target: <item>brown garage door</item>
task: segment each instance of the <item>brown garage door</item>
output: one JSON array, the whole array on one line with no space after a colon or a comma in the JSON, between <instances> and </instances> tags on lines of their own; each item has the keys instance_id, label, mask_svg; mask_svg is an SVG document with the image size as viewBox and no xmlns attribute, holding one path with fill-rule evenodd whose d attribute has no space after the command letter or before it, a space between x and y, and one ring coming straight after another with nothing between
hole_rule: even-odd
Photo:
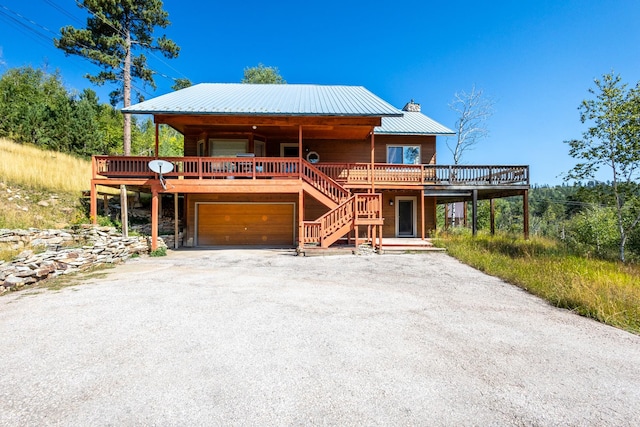
<instances>
[{"instance_id":1,"label":"brown garage door","mask_svg":"<svg viewBox=\"0 0 640 427\"><path fill-rule=\"evenodd\" d=\"M288 203L269 204L263 203L199 203L197 207L197 245L202 246L225 245L285 245L290 246L294 244L294 203Z\"/></svg>"}]
</instances>

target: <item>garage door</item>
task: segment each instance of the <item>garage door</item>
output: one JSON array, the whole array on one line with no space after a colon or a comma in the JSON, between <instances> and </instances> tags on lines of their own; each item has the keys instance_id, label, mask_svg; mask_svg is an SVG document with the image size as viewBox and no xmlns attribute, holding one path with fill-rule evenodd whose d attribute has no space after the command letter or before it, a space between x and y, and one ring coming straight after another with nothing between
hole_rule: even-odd
<instances>
[{"instance_id":1,"label":"garage door","mask_svg":"<svg viewBox=\"0 0 640 427\"><path fill-rule=\"evenodd\" d=\"M289 246L294 245L294 203L198 203L197 208L197 245L202 246L229 245L284 245Z\"/></svg>"}]
</instances>

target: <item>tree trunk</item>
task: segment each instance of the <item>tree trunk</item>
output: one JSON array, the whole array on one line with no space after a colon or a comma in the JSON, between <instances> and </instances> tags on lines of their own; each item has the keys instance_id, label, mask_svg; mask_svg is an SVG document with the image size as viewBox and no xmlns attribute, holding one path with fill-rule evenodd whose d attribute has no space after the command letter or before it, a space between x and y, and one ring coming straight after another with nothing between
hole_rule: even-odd
<instances>
[{"instance_id":1,"label":"tree trunk","mask_svg":"<svg viewBox=\"0 0 640 427\"><path fill-rule=\"evenodd\" d=\"M123 103L125 108L131 106L131 35L129 30L127 30L126 37L126 52L123 69ZM123 147L124 155L127 156L131 155L131 115L125 113L123 116L124 121L123 132Z\"/></svg>"}]
</instances>

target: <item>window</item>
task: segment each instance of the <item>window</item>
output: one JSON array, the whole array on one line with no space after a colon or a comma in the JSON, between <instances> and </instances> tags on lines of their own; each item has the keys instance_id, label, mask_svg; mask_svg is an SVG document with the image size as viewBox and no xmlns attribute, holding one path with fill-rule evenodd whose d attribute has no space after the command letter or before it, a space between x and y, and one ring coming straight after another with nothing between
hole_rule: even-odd
<instances>
[{"instance_id":1,"label":"window","mask_svg":"<svg viewBox=\"0 0 640 427\"><path fill-rule=\"evenodd\" d=\"M255 140L254 143L254 152L256 157L265 157L266 155L265 146L265 142L263 141Z\"/></svg>"},{"instance_id":2,"label":"window","mask_svg":"<svg viewBox=\"0 0 640 427\"><path fill-rule=\"evenodd\" d=\"M387 146L387 163L398 164L420 164L421 157L420 150L420 146Z\"/></svg>"},{"instance_id":3,"label":"window","mask_svg":"<svg viewBox=\"0 0 640 427\"><path fill-rule=\"evenodd\" d=\"M210 157L236 157L237 154L243 154L247 153L248 140L244 139L233 140L215 139L210 139L209 141Z\"/></svg>"},{"instance_id":4,"label":"window","mask_svg":"<svg viewBox=\"0 0 640 427\"><path fill-rule=\"evenodd\" d=\"M280 146L280 156L283 157L298 157L299 155L298 146L300 145L297 143L281 143Z\"/></svg>"}]
</instances>

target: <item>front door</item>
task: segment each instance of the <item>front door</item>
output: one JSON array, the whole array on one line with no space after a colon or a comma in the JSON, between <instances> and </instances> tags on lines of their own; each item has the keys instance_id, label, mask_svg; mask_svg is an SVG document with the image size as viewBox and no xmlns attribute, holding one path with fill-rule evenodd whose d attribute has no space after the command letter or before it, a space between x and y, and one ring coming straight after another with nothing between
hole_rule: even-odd
<instances>
[{"instance_id":1,"label":"front door","mask_svg":"<svg viewBox=\"0 0 640 427\"><path fill-rule=\"evenodd\" d=\"M396 237L416 237L416 202L415 197L396 197Z\"/></svg>"}]
</instances>

